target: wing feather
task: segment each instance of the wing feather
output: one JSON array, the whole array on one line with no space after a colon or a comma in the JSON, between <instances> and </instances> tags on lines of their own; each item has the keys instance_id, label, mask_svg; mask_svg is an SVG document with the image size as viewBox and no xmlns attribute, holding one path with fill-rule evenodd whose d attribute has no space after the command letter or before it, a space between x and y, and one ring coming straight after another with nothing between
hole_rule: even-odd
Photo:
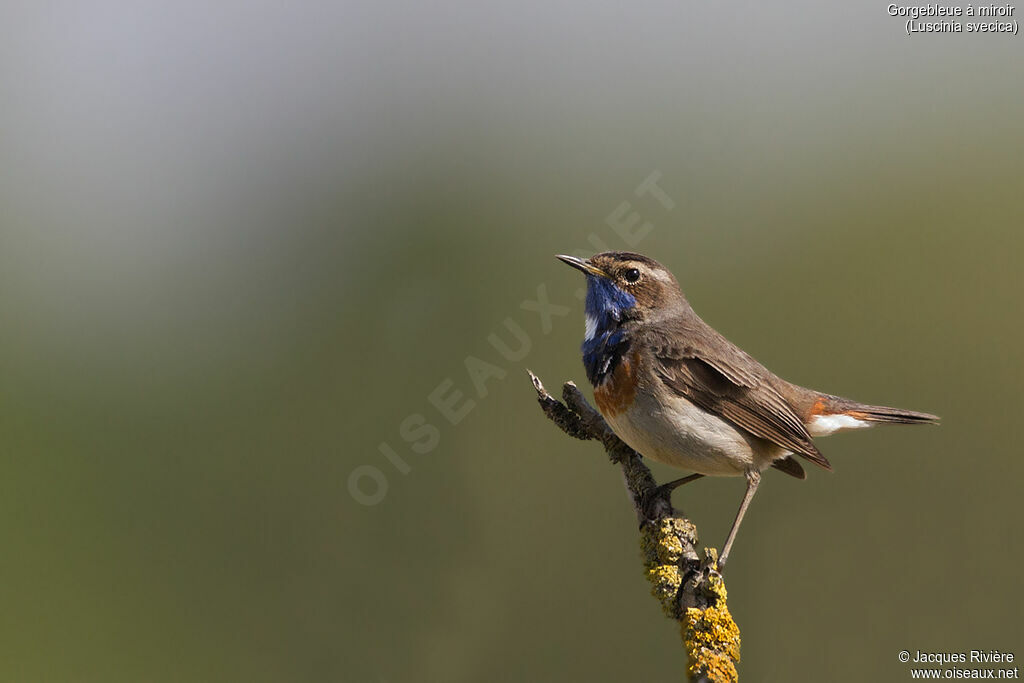
<instances>
[{"instance_id":1,"label":"wing feather","mask_svg":"<svg viewBox=\"0 0 1024 683\"><path fill-rule=\"evenodd\" d=\"M771 374L751 358L722 338L727 347L716 349L701 349L694 346L657 348L655 355L658 360L658 375L667 387L700 407L729 421L754 435L800 455L828 470L832 467L814 444L803 422L783 396L775 389L767 378Z\"/></svg>"}]
</instances>

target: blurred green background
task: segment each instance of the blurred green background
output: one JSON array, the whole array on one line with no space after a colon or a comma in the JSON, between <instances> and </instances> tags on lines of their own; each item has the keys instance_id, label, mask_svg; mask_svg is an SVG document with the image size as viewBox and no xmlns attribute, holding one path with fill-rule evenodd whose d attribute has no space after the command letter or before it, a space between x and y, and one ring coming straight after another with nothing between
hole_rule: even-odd
<instances>
[{"instance_id":1,"label":"blurred green background","mask_svg":"<svg viewBox=\"0 0 1024 683\"><path fill-rule=\"evenodd\" d=\"M820 441L836 472L812 471L805 482L769 473L739 537L729 572L730 606L742 630L744 681L908 680L898 650L1021 649L1021 401L1024 43L1009 35L908 35L881 3L501 4L280 3L5 3L0 15L0 463L0 679L7 681L680 681L685 661L676 629L660 613L641 574L635 524L619 476L596 445L570 441L541 416L524 370L532 367L553 390L570 378L582 383L580 278L553 254L630 246L606 219L624 203L653 227L634 247L669 266L704 319L785 378L833 393L942 415L941 429L881 428ZM711 545L721 545L743 490L740 480L702 480L675 496ZM507 362L487 341L492 332L513 345L506 318L520 326L531 342L522 360ZM428 398L441 385L474 404L454 426ZM495 366L481 396L464 366L470 355ZM529 304L539 289L560 309L547 330ZM654 171L675 208L633 190Z\"/></svg>"}]
</instances>

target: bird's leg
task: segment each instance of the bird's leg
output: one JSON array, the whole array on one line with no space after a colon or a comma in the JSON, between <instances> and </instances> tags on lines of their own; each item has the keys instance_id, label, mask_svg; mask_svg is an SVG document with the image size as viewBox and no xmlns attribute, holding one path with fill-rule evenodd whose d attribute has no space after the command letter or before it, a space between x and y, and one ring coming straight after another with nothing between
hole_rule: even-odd
<instances>
[{"instance_id":1,"label":"bird's leg","mask_svg":"<svg viewBox=\"0 0 1024 683\"><path fill-rule=\"evenodd\" d=\"M652 519L656 517L656 510L659 501L665 501L670 509L671 507L671 495L674 490L680 486L705 476L699 473L695 473L690 475L665 483L650 490L650 495L645 497L641 504L645 519Z\"/></svg>"},{"instance_id":2,"label":"bird's leg","mask_svg":"<svg viewBox=\"0 0 1024 683\"><path fill-rule=\"evenodd\" d=\"M680 486L705 476L705 475L699 473L696 473L668 482L659 486L658 489L666 493L670 493Z\"/></svg>"},{"instance_id":3,"label":"bird's leg","mask_svg":"<svg viewBox=\"0 0 1024 683\"><path fill-rule=\"evenodd\" d=\"M723 569L736 536L738 530L748 507L759 485L760 479L760 472L752 470L746 473L747 481L747 487L746 492L724 546L718 561L718 568L720 572Z\"/></svg>"}]
</instances>

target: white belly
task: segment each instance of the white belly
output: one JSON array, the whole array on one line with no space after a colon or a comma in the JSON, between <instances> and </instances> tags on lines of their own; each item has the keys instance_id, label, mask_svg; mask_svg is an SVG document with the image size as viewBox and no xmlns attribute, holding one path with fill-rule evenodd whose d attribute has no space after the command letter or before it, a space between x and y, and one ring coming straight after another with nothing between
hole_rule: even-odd
<instances>
[{"instance_id":1,"label":"white belly","mask_svg":"<svg viewBox=\"0 0 1024 683\"><path fill-rule=\"evenodd\" d=\"M739 476L750 470L762 471L771 465L772 460L784 456L786 451L767 441L755 437L680 397L661 397L660 402L640 392L628 410L605 419L613 430L624 442L643 456L665 464L711 476Z\"/></svg>"}]
</instances>

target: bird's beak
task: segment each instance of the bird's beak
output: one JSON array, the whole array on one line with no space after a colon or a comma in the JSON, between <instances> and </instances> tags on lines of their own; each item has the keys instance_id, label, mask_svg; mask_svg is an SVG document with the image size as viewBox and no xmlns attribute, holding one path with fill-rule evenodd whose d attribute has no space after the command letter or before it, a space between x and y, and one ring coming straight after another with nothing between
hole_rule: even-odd
<instances>
[{"instance_id":1,"label":"bird's beak","mask_svg":"<svg viewBox=\"0 0 1024 683\"><path fill-rule=\"evenodd\" d=\"M603 277L608 277L606 273L593 265L587 260L572 256L566 255L556 255L556 258L569 265L585 273Z\"/></svg>"}]
</instances>

